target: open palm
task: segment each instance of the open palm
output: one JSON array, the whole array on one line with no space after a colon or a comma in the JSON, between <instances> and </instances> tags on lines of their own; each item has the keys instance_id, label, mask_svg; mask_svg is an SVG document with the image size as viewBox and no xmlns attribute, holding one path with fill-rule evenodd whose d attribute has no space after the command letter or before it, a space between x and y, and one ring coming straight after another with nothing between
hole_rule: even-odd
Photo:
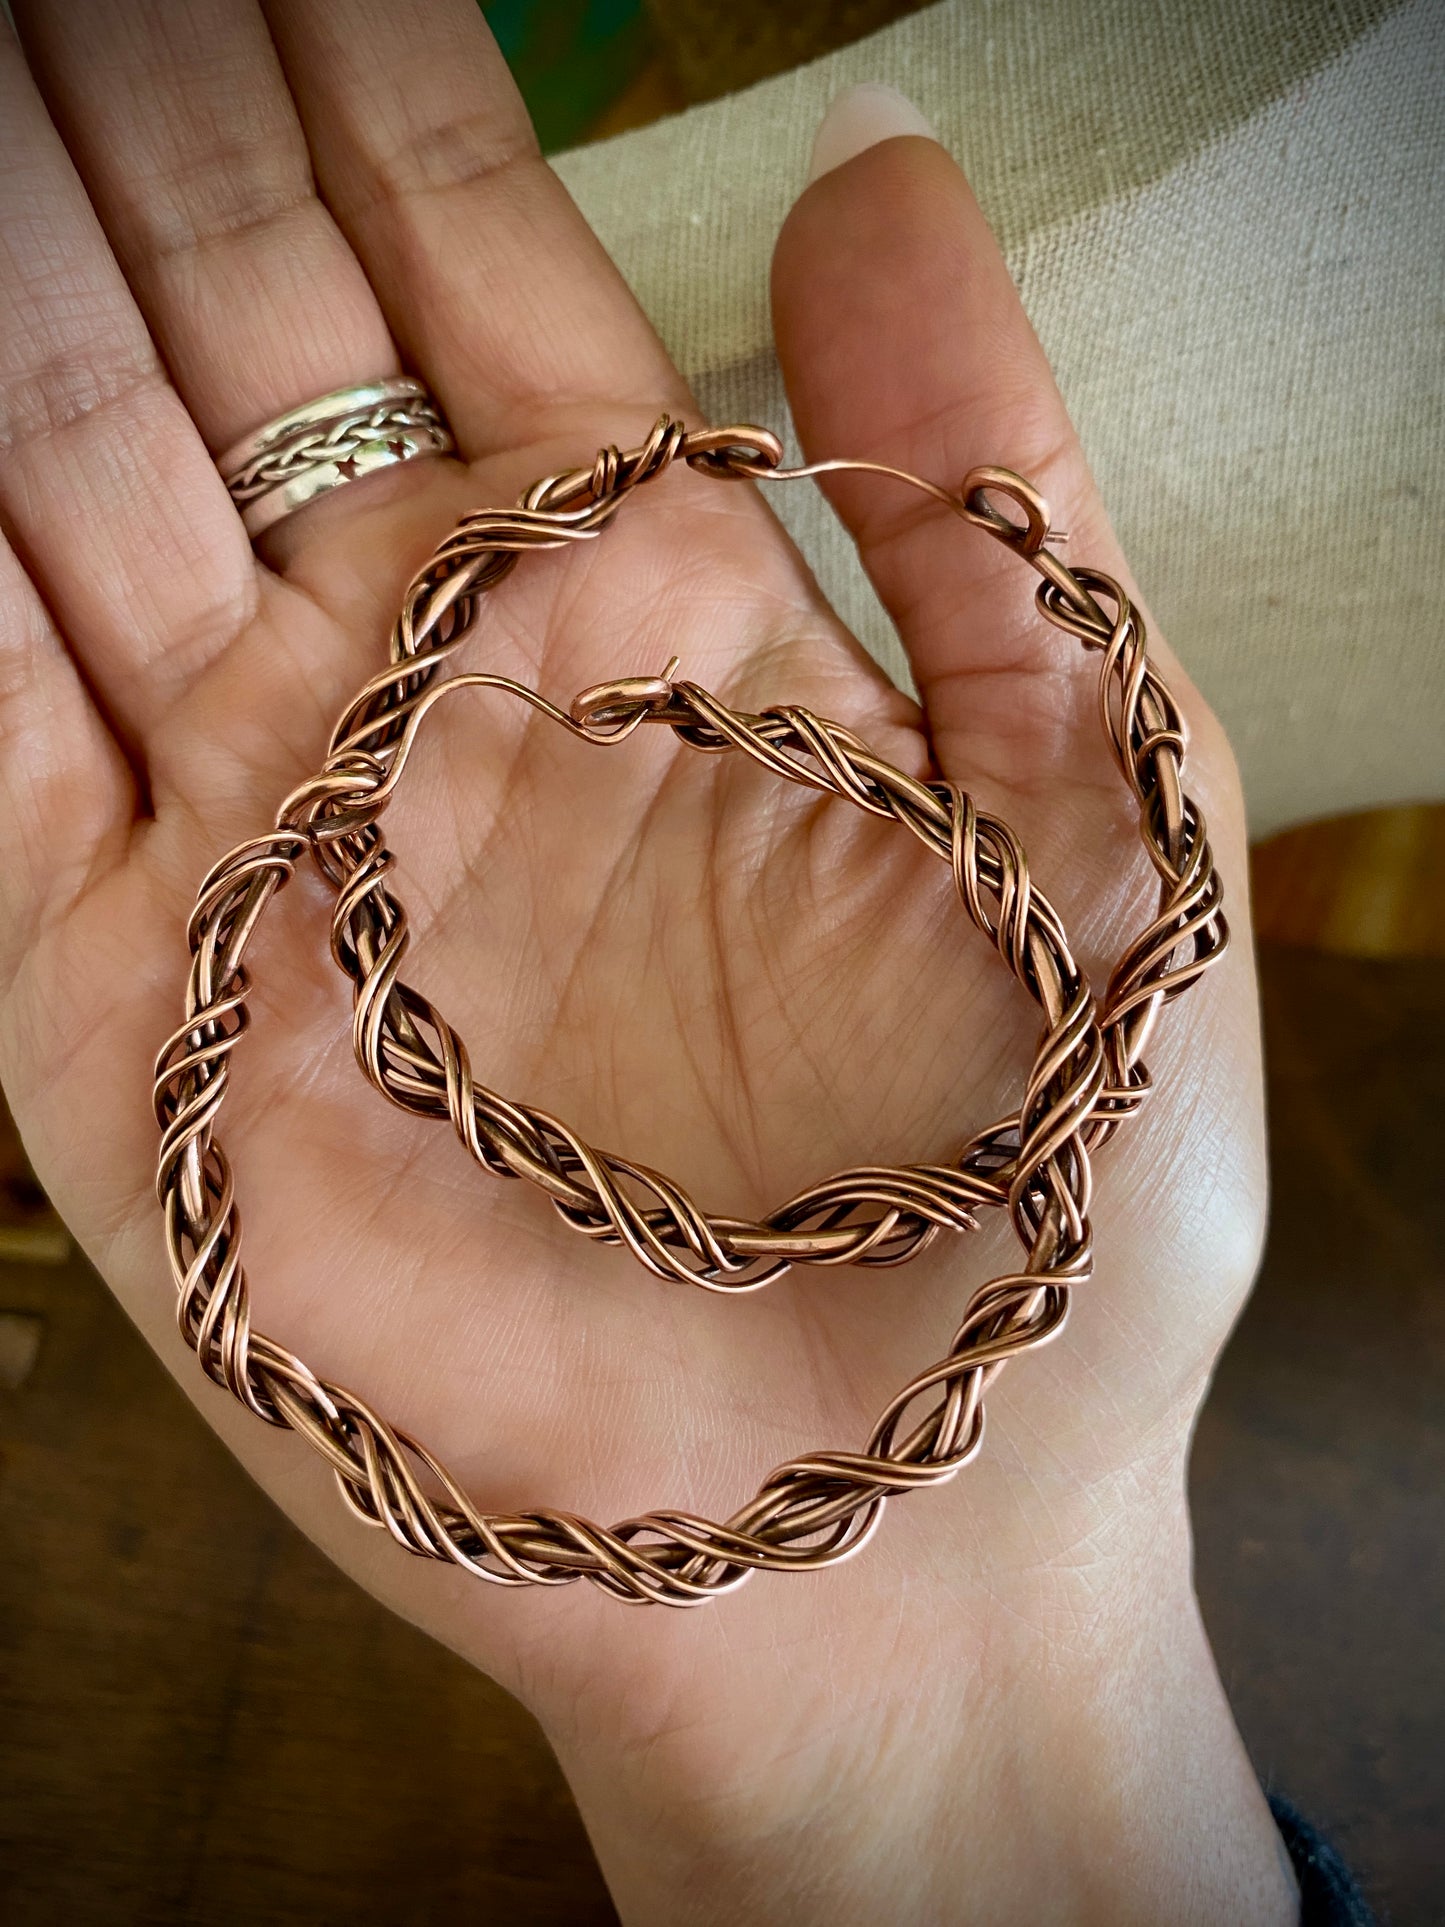
<instances>
[{"instance_id":1,"label":"open palm","mask_svg":"<svg viewBox=\"0 0 1445 1927\"><path fill-rule=\"evenodd\" d=\"M1210 1365L1250 1277L1263 1208L1253 985L1245 946L1160 1031L1153 1105L1100 1162L1099 1269L1061 1342L998 1384L986 1457L948 1492L897 1505L865 1558L842 1574L759 1580L721 1606L646 1626L590 1593L505 1594L412 1560L344 1518L322 1466L205 1386L177 1336L152 1183L151 1058L178 1018L186 917L201 874L317 765L337 710L377 667L405 581L459 515L642 434L662 407L696 420L675 370L532 144L519 102L472 5L285 5L270 22L240 0L178 8L31 4L16 8L61 142L13 45L0 79L0 443L0 587L0 1072L39 1173L92 1257L213 1422L278 1499L362 1582L523 1692L562 1745L599 1715L683 1775L755 1744L730 1684L740 1653L763 1696L808 1647L817 1684L804 1703L867 1717L874 1664L923 1622L987 1599L1047 1620L1175 1505L1185 1440ZM410 972L466 1036L479 1077L678 1179L713 1211L758 1213L842 1164L939 1159L1018 1102L1038 1015L958 908L944 870L897 830L651 729L612 749L581 744L504 698L471 691L431 718L388 824L415 936ZM808 1447L861 1445L878 1407L944 1347L968 1292L1008 1251L1006 1226L940 1244L900 1272L802 1271L734 1303L648 1278L627 1255L570 1234L534 1190L481 1174L447 1131L403 1116L360 1082L350 1053L348 988L325 949L330 892L303 869L254 952L256 1025L238 1062L224 1139L239 1177L256 1323L425 1440L488 1506L557 1505L606 1519L669 1504L727 1517L773 1465ZM1095 981L1150 913L1150 884L1126 797L1097 728L1093 665L1035 616L1025 569L919 497L840 482L835 497L910 653L924 708L894 690L840 626L757 492L673 473L644 491L585 552L529 559L488 599L459 662L518 678L565 704L585 684L682 660L682 674L746 708L793 701L845 722L891 762L946 773L1016 824ZM1078 558L1128 579L1036 343L962 176L932 142L892 140L828 175L802 199L779 244L774 307L793 409L809 454L861 453L954 482L975 461L1008 463L1044 488ZM296 402L406 360L438 394L467 460L412 463L283 523L257 563L206 452ZM1170 665L1192 727L1190 772L1242 920L1242 816L1230 757L1213 721Z\"/></svg>"}]
</instances>

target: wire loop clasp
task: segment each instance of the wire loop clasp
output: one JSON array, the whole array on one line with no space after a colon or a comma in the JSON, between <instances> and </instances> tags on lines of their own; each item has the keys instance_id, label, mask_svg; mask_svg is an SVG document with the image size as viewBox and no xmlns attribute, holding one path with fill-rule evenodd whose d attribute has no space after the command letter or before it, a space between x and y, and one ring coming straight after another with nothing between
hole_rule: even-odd
<instances>
[{"instance_id":1,"label":"wire loop clasp","mask_svg":"<svg viewBox=\"0 0 1445 1927\"><path fill-rule=\"evenodd\" d=\"M570 717L574 726L591 741L606 743L621 742L651 716L667 708L673 699L672 679L681 661L674 654L659 677L625 677L589 686L575 697L570 707Z\"/></svg>"},{"instance_id":2,"label":"wire loop clasp","mask_svg":"<svg viewBox=\"0 0 1445 1927\"><path fill-rule=\"evenodd\" d=\"M1040 492L1022 476L1006 468L980 465L968 472L959 488L960 514L972 524L990 534L1027 559L1037 555L1051 537L1058 542L1066 539L1061 532L1051 530L1049 506ZM996 508L988 499L990 493L1004 496L1024 511L1025 521L1021 526Z\"/></svg>"}]
</instances>

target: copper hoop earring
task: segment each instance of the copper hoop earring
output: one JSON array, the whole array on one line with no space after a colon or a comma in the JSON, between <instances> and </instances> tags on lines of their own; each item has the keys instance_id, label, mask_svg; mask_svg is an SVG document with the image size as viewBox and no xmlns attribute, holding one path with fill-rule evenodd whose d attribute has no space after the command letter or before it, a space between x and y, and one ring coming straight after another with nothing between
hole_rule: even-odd
<instances>
[{"instance_id":1,"label":"copper hoop earring","mask_svg":"<svg viewBox=\"0 0 1445 1927\"><path fill-rule=\"evenodd\" d=\"M978 1207L1008 1203L1012 1193L1057 1186L1072 1215L1083 1218L1089 1181L1082 1167L1064 1182L1051 1160L1096 1108L1106 1071L1094 1002L1055 911L1031 883L1026 855L1012 831L952 784L922 784L872 754L850 730L794 706L755 716L736 711L693 683L635 677L585 690L566 713L507 677L457 674L415 697L381 786L372 791L368 825L324 842L324 866L337 891L332 953L354 983L354 1048L365 1076L395 1104L417 1116L447 1119L480 1167L498 1176L526 1178L549 1196L563 1221L593 1240L627 1249L653 1274L726 1294L757 1290L796 1264L894 1266L919 1254L942 1229L973 1230ZM595 1149L554 1115L498 1094L475 1081L466 1044L437 1009L400 976L411 940L405 911L390 887L391 853L372 833L401 778L421 722L438 701L458 690L486 688L518 697L591 743L619 743L645 722L663 722L692 748L716 754L738 749L788 781L833 793L867 812L900 823L950 866L961 903L1045 1014L1045 1027L1016 1117L974 1139L952 1163L859 1167L836 1173L756 1221L709 1215L671 1178L616 1154ZM336 769L347 770L358 745L345 734L333 753Z\"/></svg>"},{"instance_id":2,"label":"copper hoop earring","mask_svg":"<svg viewBox=\"0 0 1445 1927\"><path fill-rule=\"evenodd\" d=\"M536 483L515 508L468 516L413 582L393 634L391 666L366 684L340 720L324 767L281 805L274 830L235 849L204 881L191 922L186 1018L157 1060L156 1107L163 1134L158 1178L183 1334L208 1374L266 1421L298 1431L329 1462L351 1511L413 1552L502 1584L566 1584L582 1576L624 1601L692 1605L738 1586L755 1570L816 1570L852 1555L870 1538L890 1497L948 1480L979 1450L985 1388L1007 1360L1054 1337L1090 1264L1090 1157L1150 1088L1141 1057L1157 1013L1219 958L1228 938L1203 816L1182 790L1183 720L1148 658L1142 622L1120 586L1096 571L1068 569L1047 549L1048 511L1035 490L1005 469L975 469L956 494L879 464L834 462L784 470L777 438L751 427L688 432L664 416L644 445ZM899 821L950 863L960 897L1046 1011L1047 1028L1017 1119L973 1142L958 1166L841 1174L754 1226L704 1217L669 1180L593 1151L555 1120L476 1089L459 1038L399 976L406 918L383 882L388 861L378 825L426 712L449 688L504 688L590 742L618 740L643 723L663 723L700 751L741 750L780 774ZM667 1509L604 1528L557 1511L483 1514L426 1448L251 1327L230 1166L213 1133L246 1017L245 953L266 906L308 850L337 891L332 946L356 984L357 1050L372 1079L410 1110L449 1119L487 1168L531 1177L586 1234L625 1244L651 1269L704 1284L761 1283L789 1263L900 1262L981 1204L1006 1204L1027 1254L1024 1267L975 1291L946 1356L910 1382L883 1412L862 1452L817 1452L776 1469L751 1501L724 1524ZM706 475L770 481L853 467L915 485L1017 553L1043 577L1037 603L1048 620L1101 653L1101 711L1112 752L1138 803L1141 834L1161 883L1157 914L1117 964L1100 1016L1072 961L1061 923L1035 890L1013 833L948 784L920 784L873 756L851 732L794 707L746 715L670 675L597 685L565 711L509 679L475 674L432 682L471 624L479 595L502 578L524 549L561 547L600 532L631 491L681 459ZM989 499L1000 494L1025 514L1016 524Z\"/></svg>"}]
</instances>

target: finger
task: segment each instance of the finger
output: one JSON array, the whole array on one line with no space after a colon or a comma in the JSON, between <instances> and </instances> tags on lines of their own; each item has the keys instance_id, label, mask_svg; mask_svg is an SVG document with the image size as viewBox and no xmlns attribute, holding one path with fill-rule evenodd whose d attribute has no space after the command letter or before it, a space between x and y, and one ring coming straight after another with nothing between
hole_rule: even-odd
<instances>
[{"instance_id":1,"label":"finger","mask_svg":"<svg viewBox=\"0 0 1445 1927\"><path fill-rule=\"evenodd\" d=\"M688 419L694 408L684 384L630 291L537 148L525 109L474 0L277 0L267 11L308 136L322 191L370 276L408 362L432 383L469 454L501 453L508 493L536 473L582 460L601 442L639 440L663 409ZM719 680L773 645L781 606L817 638L820 670L855 675L859 661L819 602L815 587L752 492L678 478L678 498L697 507L661 537L654 516L640 517L610 539L620 575L646 548L652 573L669 587L649 604L649 620L665 636L688 609L687 673ZM590 681L615 670L615 628L601 622L565 626L568 661L553 656L548 673ZM714 595L701 618L686 584L708 576L704 556L730 571L746 549L756 594L724 623ZM525 447L537 465L517 468L511 452Z\"/></svg>"},{"instance_id":2,"label":"finger","mask_svg":"<svg viewBox=\"0 0 1445 1927\"><path fill-rule=\"evenodd\" d=\"M816 161L826 170L806 189L784 226L774 257L773 300L778 347L798 432L809 456L858 455L922 474L952 488L978 463L1012 467L1040 487L1069 539L1068 555L1128 579L1076 435L996 242L963 174L903 98L887 88L864 87L838 101L819 132ZM904 642L942 762L967 774L982 768L1016 785L1058 767L1058 757L1094 741L1085 719L1096 698L1065 638L1034 613L1031 577L1016 557L916 494L872 477L842 477L829 491Z\"/></svg>"},{"instance_id":3,"label":"finger","mask_svg":"<svg viewBox=\"0 0 1445 1927\"><path fill-rule=\"evenodd\" d=\"M173 379L212 450L220 451L273 416L343 386L399 371L396 347L363 272L315 191L306 144L263 17L253 0L193 0L183 8L160 0L21 0L16 10L34 71Z\"/></svg>"},{"instance_id":4,"label":"finger","mask_svg":"<svg viewBox=\"0 0 1445 1927\"><path fill-rule=\"evenodd\" d=\"M685 409L684 387L632 295L556 177L541 159L524 106L474 0L275 0L269 19L307 132L322 191L377 289L408 360L432 383L469 452L515 447L589 409L595 417L633 403L642 427L663 407Z\"/></svg>"},{"instance_id":5,"label":"finger","mask_svg":"<svg viewBox=\"0 0 1445 1927\"><path fill-rule=\"evenodd\" d=\"M11 34L0 29L0 512L12 547L43 597L102 708L136 757L179 693L249 617L259 588L252 555L223 485L164 369Z\"/></svg>"},{"instance_id":6,"label":"finger","mask_svg":"<svg viewBox=\"0 0 1445 1927\"><path fill-rule=\"evenodd\" d=\"M24 958L31 953L37 927L60 916L98 875L107 846L119 852L133 823L135 797L130 771L92 702L44 605L11 551L0 541L0 1007L5 1007ZM13 1075L17 1040L6 1025L6 1082Z\"/></svg>"}]
</instances>

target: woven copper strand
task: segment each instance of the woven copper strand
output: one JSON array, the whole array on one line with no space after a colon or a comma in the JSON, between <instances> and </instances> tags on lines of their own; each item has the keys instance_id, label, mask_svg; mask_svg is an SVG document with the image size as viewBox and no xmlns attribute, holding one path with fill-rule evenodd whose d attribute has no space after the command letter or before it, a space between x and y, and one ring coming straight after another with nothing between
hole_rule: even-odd
<instances>
[{"instance_id":1,"label":"woven copper strand","mask_svg":"<svg viewBox=\"0 0 1445 1927\"><path fill-rule=\"evenodd\" d=\"M668 1177L610 1152L595 1150L560 1120L476 1084L465 1044L434 1006L399 977L410 939L405 914L386 883L392 857L372 832L377 818L332 840L315 820L323 866L338 888L332 950L356 984L354 1037L359 1061L373 1083L403 1108L423 1116L446 1117L477 1161L497 1175L528 1178L551 1195L562 1220L602 1243L624 1245L655 1274L727 1292L757 1290L796 1263L897 1265L923 1249L941 1228L973 1229L977 1206L1008 1203L1011 1183L1053 1188L1065 1210L1088 1190L1085 1172L1067 1182L1052 1169L1054 1147L1067 1147L1098 1104L1105 1064L1094 1006L1055 911L1030 884L1027 857L1010 829L950 785L923 785L877 758L843 727L793 707L754 717L733 710L695 684L636 681L579 697L571 721L577 733L615 742L642 721L667 722L690 746L717 754L736 747L792 782L831 791L866 811L898 821L951 866L962 903L1043 1009L1048 1025L1019 1116L974 1142L956 1165L865 1166L837 1174L787 1202L759 1222L710 1216ZM455 676L413 701L403 738L391 749L385 796L393 795L422 720L437 700L464 687L497 687L537 700L504 678Z\"/></svg>"},{"instance_id":2,"label":"woven copper strand","mask_svg":"<svg viewBox=\"0 0 1445 1927\"><path fill-rule=\"evenodd\" d=\"M478 595L502 577L525 547L556 547L597 534L632 489L678 459L714 475L788 476L775 437L751 428L688 433L664 419L642 447L535 484L516 509L469 516L412 584L392 641L393 666L369 682L341 720L324 770L283 804L274 832L237 848L204 882L191 924L186 1021L159 1056L155 1099L163 1136L158 1178L184 1333L208 1374L264 1419L300 1431L331 1464L348 1505L415 1554L453 1562L497 1583L566 1583L582 1575L623 1600L691 1605L740 1584L754 1567L807 1571L849 1556L871 1536L889 1496L948 1479L979 1449L985 1386L1008 1358L1054 1336L1065 1318L1070 1286L1089 1274L1089 1154L1139 1102L1149 1083L1140 1057L1159 1007L1194 981L1225 947L1221 894L1202 819L1179 783L1184 734L1174 703L1148 662L1142 624L1119 585L1093 570L1069 571L1044 548L1048 512L1029 486L1004 470L974 470L957 496L914 482L1026 558L1043 577L1038 604L1051 621L1102 652L1101 713L1114 753L1139 802L1141 833L1160 878L1159 912L1116 967L1101 1021L1012 834L949 785L917 783L871 755L849 732L794 708L739 716L693 685L638 678L584 692L570 715L503 677L431 678L470 625ZM741 749L780 773L898 820L950 862L962 900L1045 1010L1046 1031L1018 1117L973 1140L957 1166L844 1174L753 1227L706 1218L666 1180L594 1154L560 1124L475 1087L456 1034L396 975L405 946L405 917L383 884L388 858L376 827L426 710L446 689L468 684L505 688L591 741L615 740L646 720L665 723L699 750ZM776 1469L754 1500L724 1524L661 1511L605 1529L560 1512L483 1515L424 1448L250 1327L231 1170L212 1132L246 1016L245 949L266 906L308 848L338 888L334 948L357 981L358 1048L377 1082L406 1107L448 1117L488 1167L532 1176L588 1235L623 1241L663 1275L759 1283L789 1262L901 1262L946 1223L962 1229L973 1205L1006 1202L1028 1256L1024 1268L975 1292L946 1357L906 1386L881 1417L862 1453L819 1452ZM1018 527L991 505L989 493L1009 496L1026 514Z\"/></svg>"}]
</instances>

